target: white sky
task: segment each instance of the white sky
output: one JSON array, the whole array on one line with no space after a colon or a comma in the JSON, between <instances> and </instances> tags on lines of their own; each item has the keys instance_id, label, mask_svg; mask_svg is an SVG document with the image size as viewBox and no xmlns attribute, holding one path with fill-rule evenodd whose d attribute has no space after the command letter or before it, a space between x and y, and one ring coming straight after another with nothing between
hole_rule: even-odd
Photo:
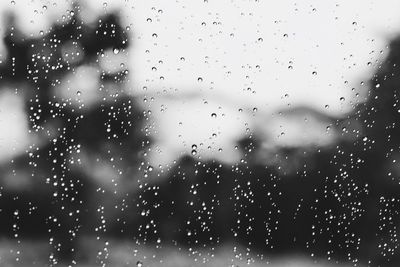
<instances>
[{"instance_id":1,"label":"white sky","mask_svg":"<svg viewBox=\"0 0 400 267\"><path fill-rule=\"evenodd\" d=\"M143 102L143 108L152 110L151 132L155 141L150 160L154 166L169 163L183 154L190 153L193 144L198 145L198 156L205 158L216 158L225 162L235 162L240 156L234 148L234 142L245 135L246 127L264 137L269 146L327 144L332 141L332 135L327 137L323 125L311 118L305 123L303 119L283 118L276 115L277 111L288 107L307 106L333 116L342 116L351 110L354 103L364 100L365 88L360 86L360 82L371 77L388 51L386 47L390 39L400 31L400 1L394 0L354 1L296 1L288 0L274 1L238 1L216 0L153 1L149 0L131 1L106 1L90 0L84 2L82 17L90 22L100 15L117 10L121 16L123 26L131 28L133 46L124 52L124 62L128 67L130 75L127 93L149 101ZM1 1L0 12L11 11L15 13L17 22L27 35L37 36L42 31L46 31L53 21L61 21L70 11L69 1L45 1L15 0L15 4L9 1ZM15 129L15 142L11 143L0 138L0 147L21 145L26 128L21 120L20 129ZM10 118L23 110L4 110L0 106L2 118L0 125L2 132L11 122ZM0 159L10 156L10 149L0 150ZM1 23L0 32L5 29Z\"/></svg>"}]
</instances>

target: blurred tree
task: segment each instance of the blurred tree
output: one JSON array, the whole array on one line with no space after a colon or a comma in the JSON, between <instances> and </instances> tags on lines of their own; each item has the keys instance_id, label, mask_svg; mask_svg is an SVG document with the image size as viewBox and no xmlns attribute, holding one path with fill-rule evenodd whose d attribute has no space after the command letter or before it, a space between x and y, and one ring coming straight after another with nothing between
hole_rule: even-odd
<instances>
[{"instance_id":1,"label":"blurred tree","mask_svg":"<svg viewBox=\"0 0 400 267\"><path fill-rule=\"evenodd\" d=\"M118 79L114 79L114 75L101 70L98 59L109 49L125 49L129 44L127 33L120 26L117 17L112 14L99 19L96 26L85 25L77 15L66 23L53 26L47 33L36 39L23 36L14 25L11 16L5 41L8 57L0 66L2 90L10 90L12 84L25 90L17 92L25 101L25 109L28 114L31 133L41 136L40 146L33 146L24 154L12 160L12 164L0 166L2 171L0 177L1 184L0 230L3 235L21 238L34 237L47 239L54 248L54 257L49 258L54 262L74 259L75 239L82 234L98 234L107 230L103 223L104 217L114 213L99 214L98 210L114 199L113 207L117 201L114 190L97 181L87 168L91 162L102 161L98 167L118 168L124 171L120 180L122 188L136 185L135 180L143 155L137 152L144 150L148 143L148 139L142 132L143 115L136 107L135 100L123 94L124 71L115 74ZM98 69L98 79L102 88L97 88L101 101L92 105L75 105L75 98L59 98L57 91L70 73L75 74L81 66L93 66ZM11 174L16 180L20 176L25 176L34 181L29 188L9 188L3 181ZM71 44L82 51L78 60L66 60L65 47ZM80 155L86 156L86 162L81 162ZM117 178L109 177L106 184ZM115 157L115 162L109 161Z\"/></svg>"},{"instance_id":2,"label":"blurred tree","mask_svg":"<svg viewBox=\"0 0 400 267\"><path fill-rule=\"evenodd\" d=\"M109 15L99 19L96 26L84 25L77 15L65 24L56 25L39 38L28 38L20 34L10 18L5 42L9 59L0 65L1 90L9 90L15 85L25 89L19 93L24 99L31 132L42 137L40 145L30 147L26 153L0 166L0 233L10 238L36 237L48 239L54 248L53 262L60 260L70 261L76 258L76 239L83 235L126 238L139 244L170 245L213 248L225 242L240 243L261 253L278 254L298 252L347 262L396 267L400 261L398 249L399 199L399 135L397 127L400 107L398 101L400 38L391 42L390 54L374 76L370 85L368 101L358 105L348 117L338 120L317 114L339 131L343 137L332 147L284 148L276 152L274 164L260 161L264 152L256 134L237 142L244 155L242 163L227 166L214 161L200 162L193 157L184 157L167 173L168 179L147 183L145 177L151 172L144 159L150 141L143 128L145 114L138 109L135 99L127 96L122 92L125 72L109 73L101 69L99 59L110 49L122 50L130 45L128 35L119 24L117 16ZM78 89L74 97L65 97L63 85L84 66L95 69L100 88L96 93L101 97L90 105L81 105ZM14 177L25 176L34 181L29 187L13 188L4 182L10 175ZM66 60L65 51L69 44L82 53L74 59Z\"/></svg>"}]
</instances>

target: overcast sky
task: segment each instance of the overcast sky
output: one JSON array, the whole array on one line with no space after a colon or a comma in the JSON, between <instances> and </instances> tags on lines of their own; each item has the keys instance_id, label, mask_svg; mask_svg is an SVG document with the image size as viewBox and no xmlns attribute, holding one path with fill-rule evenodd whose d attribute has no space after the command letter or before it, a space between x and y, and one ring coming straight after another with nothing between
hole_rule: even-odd
<instances>
[{"instance_id":1,"label":"overcast sky","mask_svg":"<svg viewBox=\"0 0 400 267\"><path fill-rule=\"evenodd\" d=\"M272 2L264 1L187 0L183 1L106 1L91 0L82 2L81 17L89 23L95 22L99 16L116 11L120 16L122 25L131 35L133 45L124 51L109 51L110 62L103 62L103 68L110 66L111 62L124 63L129 70L129 81L126 85L126 93L137 97L144 108L153 112L149 128L154 140L150 160L156 166L169 163L183 155L191 152L193 144L198 147L198 156L205 158L214 158L231 163L236 161L241 157L235 149L235 142L250 132L254 132L263 138L267 147L296 146L315 144L324 145L331 143L335 134L326 133L324 122L312 118L286 117L277 115L278 111L293 107L306 106L335 117L340 117L352 111L353 104L365 101L365 94L372 76L388 52L387 45L391 38L400 32L400 2L396 0L376 1L299 1L285 0ZM16 0L0 2L0 13L11 12L15 14L17 24L27 36L36 37L47 31L53 22L67 20L71 13L70 1L44 1ZM22 104L13 96L15 105L0 108L0 160L5 160L23 151L32 136L27 134L28 126L20 118L24 117ZM81 85L89 107L95 95L91 86ZM6 103L10 95L1 94L0 103ZM0 45L0 60L7 56ZM91 72L90 68L82 67L81 72ZM0 26L0 33L4 33L4 22ZM14 118L19 118L16 126Z\"/></svg>"}]
</instances>

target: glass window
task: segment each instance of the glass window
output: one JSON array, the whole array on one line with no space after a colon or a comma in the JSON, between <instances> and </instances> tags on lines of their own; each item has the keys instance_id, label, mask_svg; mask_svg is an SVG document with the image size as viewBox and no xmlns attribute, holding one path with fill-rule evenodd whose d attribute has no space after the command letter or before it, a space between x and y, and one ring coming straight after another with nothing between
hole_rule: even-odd
<instances>
[{"instance_id":1,"label":"glass window","mask_svg":"<svg viewBox=\"0 0 400 267\"><path fill-rule=\"evenodd\" d=\"M14 0L0 2L0 266L266 266L399 266L400 188L400 108L399 104L400 70L400 2L395 0L379 1L302 1L284 0L280 2L224 0L131 1Z\"/></svg>"}]
</instances>

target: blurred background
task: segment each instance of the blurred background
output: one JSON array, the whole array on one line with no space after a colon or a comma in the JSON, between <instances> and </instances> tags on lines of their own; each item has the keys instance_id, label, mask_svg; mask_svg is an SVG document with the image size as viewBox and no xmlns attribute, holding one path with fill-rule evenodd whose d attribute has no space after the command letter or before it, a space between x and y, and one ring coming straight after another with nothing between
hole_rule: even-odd
<instances>
[{"instance_id":1,"label":"blurred background","mask_svg":"<svg viewBox=\"0 0 400 267\"><path fill-rule=\"evenodd\" d=\"M400 266L400 256L398 235L400 224L400 134L398 127L400 120L399 92L400 80L400 2L394 0L376 1L283 1L273 4L262 1L209 0L193 1L85 1L11 0L0 4L0 266L304 266Z\"/></svg>"}]
</instances>

